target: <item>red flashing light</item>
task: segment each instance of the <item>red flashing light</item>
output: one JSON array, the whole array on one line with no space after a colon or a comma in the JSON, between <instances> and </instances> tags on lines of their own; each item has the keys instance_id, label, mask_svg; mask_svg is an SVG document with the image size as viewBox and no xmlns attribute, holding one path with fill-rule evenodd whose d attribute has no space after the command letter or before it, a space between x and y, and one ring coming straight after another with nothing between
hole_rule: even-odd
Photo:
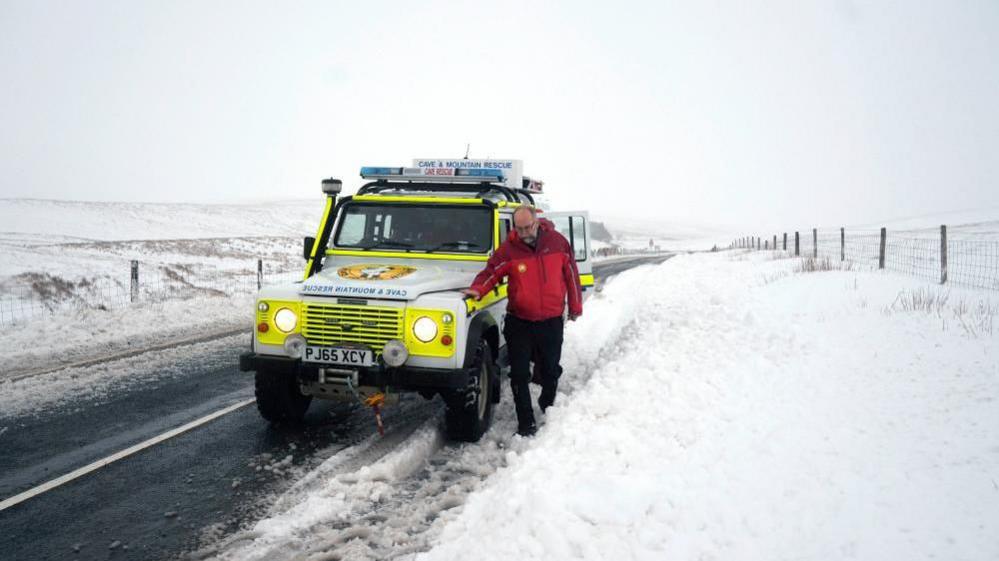
<instances>
[{"instance_id":1,"label":"red flashing light","mask_svg":"<svg viewBox=\"0 0 999 561\"><path fill-rule=\"evenodd\" d=\"M450 346L452 344L453 340L451 336L449 335L443 335L441 338L441 343L446 346Z\"/></svg>"},{"instance_id":2,"label":"red flashing light","mask_svg":"<svg viewBox=\"0 0 999 561\"><path fill-rule=\"evenodd\" d=\"M262 323L258 324L257 328L260 333L264 333L268 332L269 328L268 324L264 322L260 322Z\"/></svg>"}]
</instances>

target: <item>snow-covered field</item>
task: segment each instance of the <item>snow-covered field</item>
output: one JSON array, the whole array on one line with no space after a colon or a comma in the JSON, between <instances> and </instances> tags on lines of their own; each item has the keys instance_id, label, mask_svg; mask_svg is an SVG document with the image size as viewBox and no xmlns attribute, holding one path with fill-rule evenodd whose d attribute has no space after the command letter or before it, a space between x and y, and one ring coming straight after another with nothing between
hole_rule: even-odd
<instances>
[{"instance_id":1,"label":"snow-covered field","mask_svg":"<svg viewBox=\"0 0 999 561\"><path fill-rule=\"evenodd\" d=\"M336 457L276 502L271 515L214 552L224 559L381 559L399 556L423 560L482 559L996 559L999 555L999 350L993 324L999 304L992 293L941 288L898 275L850 271L802 273L798 259L773 259L764 253L729 252L679 256L659 266L645 266L622 273L586 304L585 316L567 328L562 392L534 440L511 436L516 426L507 395L492 430L480 443L458 447L442 446L436 425L423 426L391 454L358 470L338 471Z\"/></svg>"},{"instance_id":2,"label":"snow-covered field","mask_svg":"<svg viewBox=\"0 0 999 561\"><path fill-rule=\"evenodd\" d=\"M46 292L58 298L77 296L83 299L95 299L105 292L129 287L130 260L139 260L140 285L147 287L189 289L191 284L225 288L227 281L255 276L257 259L262 259L267 270L275 271L301 267L301 238L314 232L315 224L322 212L322 200L219 205L82 202L14 199L0 199L0 291L7 294L23 288L35 293Z\"/></svg>"},{"instance_id":3,"label":"snow-covered field","mask_svg":"<svg viewBox=\"0 0 999 561\"><path fill-rule=\"evenodd\" d=\"M126 307L132 301L130 287L131 260L138 261L139 301L161 301L173 298L197 298L251 293L256 289L257 261L262 260L264 282L277 282L302 270L301 237L314 233L315 224L322 212L323 201L282 201L248 204L172 204L84 202L14 199L0 199L0 316L0 328L38 316L51 323L51 314L73 314L81 308L100 308L113 311Z\"/></svg>"}]
</instances>

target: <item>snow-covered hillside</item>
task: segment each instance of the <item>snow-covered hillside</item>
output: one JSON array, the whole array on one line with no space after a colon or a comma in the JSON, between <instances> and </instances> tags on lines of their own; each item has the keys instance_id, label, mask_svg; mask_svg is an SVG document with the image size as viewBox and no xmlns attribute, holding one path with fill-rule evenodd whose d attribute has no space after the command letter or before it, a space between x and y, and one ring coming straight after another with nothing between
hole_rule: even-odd
<instances>
[{"instance_id":1,"label":"snow-covered hillside","mask_svg":"<svg viewBox=\"0 0 999 561\"><path fill-rule=\"evenodd\" d=\"M656 247L664 251L690 251L708 250L714 246L727 247L735 235L727 229L714 226L681 223L670 220L652 220L633 217L603 216L598 210L594 215L594 219L603 223L614 235L614 244L626 251L641 251Z\"/></svg>"},{"instance_id":2,"label":"snow-covered hillside","mask_svg":"<svg viewBox=\"0 0 999 561\"><path fill-rule=\"evenodd\" d=\"M130 302L130 261L139 261L139 300L161 300L171 298L246 293L256 289L257 260L262 260L265 282L276 281L302 269L302 237L313 234L324 201L282 201L248 204L172 204L84 202L14 199L0 199L0 328L58 307L101 307L114 310Z\"/></svg>"},{"instance_id":3,"label":"snow-covered hillside","mask_svg":"<svg viewBox=\"0 0 999 561\"><path fill-rule=\"evenodd\" d=\"M275 504L271 515L215 552L223 559L386 558L406 553L418 560L493 559L817 559L996 559L999 555L999 350L993 323L999 304L992 293L944 289L892 274L849 271L802 273L799 259L775 259L764 253L727 252L679 256L659 266L647 266L622 273L587 303L583 318L567 327L562 391L534 440L512 436L516 424L507 394L492 430L479 444L443 448L435 426L422 427L401 447L360 471L338 472L336 457Z\"/></svg>"},{"instance_id":4,"label":"snow-covered hillside","mask_svg":"<svg viewBox=\"0 0 999 561\"><path fill-rule=\"evenodd\" d=\"M851 228L866 229L885 227L891 231L911 235L929 236L934 237L939 235L939 225L948 225L948 235L957 239L982 239L999 240L999 207L990 207L937 213L908 218L890 220L883 224L866 224L856 225Z\"/></svg>"},{"instance_id":5,"label":"snow-covered hillside","mask_svg":"<svg viewBox=\"0 0 999 561\"><path fill-rule=\"evenodd\" d=\"M238 204L125 203L119 202L95 202L25 199L0 199L0 235L20 234L28 237L49 240L53 243L64 241L105 241L277 236L303 236L312 233L323 211L323 199L319 196L314 200L293 200Z\"/></svg>"}]
</instances>

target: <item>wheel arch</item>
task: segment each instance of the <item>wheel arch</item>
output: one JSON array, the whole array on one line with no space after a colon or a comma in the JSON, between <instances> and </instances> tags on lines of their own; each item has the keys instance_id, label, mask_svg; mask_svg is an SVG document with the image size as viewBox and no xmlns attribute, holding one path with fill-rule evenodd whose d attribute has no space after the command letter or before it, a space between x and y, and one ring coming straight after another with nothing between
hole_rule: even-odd
<instances>
[{"instance_id":1,"label":"wheel arch","mask_svg":"<svg viewBox=\"0 0 999 561\"><path fill-rule=\"evenodd\" d=\"M475 350L475 346L480 338L484 338L489 345L493 355L493 359L496 361L499 350L499 328L496 319L488 312L480 313L473 317L469 325L465 346L465 354L463 364L463 368L469 368L474 360Z\"/></svg>"}]
</instances>

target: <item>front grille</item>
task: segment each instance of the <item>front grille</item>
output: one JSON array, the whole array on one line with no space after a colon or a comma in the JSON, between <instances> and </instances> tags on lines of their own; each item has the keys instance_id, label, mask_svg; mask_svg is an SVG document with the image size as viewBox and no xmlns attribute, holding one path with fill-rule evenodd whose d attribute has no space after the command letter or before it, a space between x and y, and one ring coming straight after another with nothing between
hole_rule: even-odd
<instances>
[{"instance_id":1,"label":"front grille","mask_svg":"<svg viewBox=\"0 0 999 561\"><path fill-rule=\"evenodd\" d=\"M403 309L362 306L316 304L304 303L302 333L309 343L315 345L334 345L344 343L360 343L371 347L379 355L389 339L402 339L403 327Z\"/></svg>"}]
</instances>

